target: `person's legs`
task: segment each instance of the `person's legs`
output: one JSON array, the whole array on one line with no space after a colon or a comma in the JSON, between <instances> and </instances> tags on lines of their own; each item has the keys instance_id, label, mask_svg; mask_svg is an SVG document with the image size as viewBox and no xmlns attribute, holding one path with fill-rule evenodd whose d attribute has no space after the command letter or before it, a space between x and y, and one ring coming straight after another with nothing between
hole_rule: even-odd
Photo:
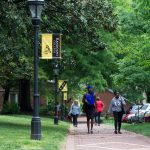
<instances>
[{"instance_id":1,"label":"person's legs","mask_svg":"<svg viewBox=\"0 0 150 150\"><path fill-rule=\"evenodd\" d=\"M93 133L93 123L94 121L93 120L95 119L91 118L91 133Z\"/></svg>"},{"instance_id":2,"label":"person's legs","mask_svg":"<svg viewBox=\"0 0 150 150\"><path fill-rule=\"evenodd\" d=\"M97 123L97 113L96 111L94 116L95 122L96 125Z\"/></svg>"},{"instance_id":3,"label":"person's legs","mask_svg":"<svg viewBox=\"0 0 150 150\"><path fill-rule=\"evenodd\" d=\"M118 116L117 112L113 112L114 120L115 132L117 135L117 126L118 122L117 124L118 120Z\"/></svg>"},{"instance_id":4,"label":"person's legs","mask_svg":"<svg viewBox=\"0 0 150 150\"><path fill-rule=\"evenodd\" d=\"M97 114L98 120L98 125L100 125L100 120L101 112L98 112L98 116Z\"/></svg>"},{"instance_id":5,"label":"person's legs","mask_svg":"<svg viewBox=\"0 0 150 150\"><path fill-rule=\"evenodd\" d=\"M90 131L90 126L89 122L90 120L87 116L87 123L88 133L90 133L89 129Z\"/></svg>"},{"instance_id":6,"label":"person's legs","mask_svg":"<svg viewBox=\"0 0 150 150\"><path fill-rule=\"evenodd\" d=\"M119 132L121 135L120 129L121 131L121 127L122 117L122 112L119 112L118 115L118 134Z\"/></svg>"},{"instance_id":7,"label":"person's legs","mask_svg":"<svg viewBox=\"0 0 150 150\"><path fill-rule=\"evenodd\" d=\"M75 127L75 119L76 121L75 116L77 115L72 115L73 119L73 124Z\"/></svg>"},{"instance_id":8,"label":"person's legs","mask_svg":"<svg viewBox=\"0 0 150 150\"><path fill-rule=\"evenodd\" d=\"M75 126L77 126L77 115L75 115Z\"/></svg>"}]
</instances>

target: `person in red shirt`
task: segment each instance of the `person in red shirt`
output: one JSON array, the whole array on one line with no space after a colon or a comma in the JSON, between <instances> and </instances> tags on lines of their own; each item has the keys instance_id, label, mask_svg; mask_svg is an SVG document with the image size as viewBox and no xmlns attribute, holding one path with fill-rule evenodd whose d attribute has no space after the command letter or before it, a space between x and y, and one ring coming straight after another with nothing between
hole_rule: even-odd
<instances>
[{"instance_id":1,"label":"person in red shirt","mask_svg":"<svg viewBox=\"0 0 150 150\"><path fill-rule=\"evenodd\" d=\"M101 97L97 97L96 99L95 106L95 123L97 124L98 122L98 126L100 126L100 122L101 112L102 112L104 108L104 104L100 98Z\"/></svg>"}]
</instances>

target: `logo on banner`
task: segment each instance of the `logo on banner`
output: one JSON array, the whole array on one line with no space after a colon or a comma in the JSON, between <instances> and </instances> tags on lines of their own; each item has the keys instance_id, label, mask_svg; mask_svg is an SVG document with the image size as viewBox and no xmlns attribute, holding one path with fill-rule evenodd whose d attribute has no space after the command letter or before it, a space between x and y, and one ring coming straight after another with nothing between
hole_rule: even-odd
<instances>
[{"instance_id":1,"label":"logo on banner","mask_svg":"<svg viewBox=\"0 0 150 150\"><path fill-rule=\"evenodd\" d=\"M58 84L59 91L67 91L67 81L65 80L60 80L59 79Z\"/></svg>"}]
</instances>

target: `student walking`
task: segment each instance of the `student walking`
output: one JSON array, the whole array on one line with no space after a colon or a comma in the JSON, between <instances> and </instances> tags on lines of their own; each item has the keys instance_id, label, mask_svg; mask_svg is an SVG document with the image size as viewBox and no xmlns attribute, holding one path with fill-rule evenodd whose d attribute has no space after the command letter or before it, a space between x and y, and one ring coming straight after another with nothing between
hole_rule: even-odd
<instances>
[{"instance_id":1,"label":"student walking","mask_svg":"<svg viewBox=\"0 0 150 150\"><path fill-rule=\"evenodd\" d=\"M93 91L92 86L88 85L90 86L87 86L88 93L86 93L83 97L82 101L83 103L84 111L86 114L87 119L87 123L88 133L92 133L91 134L93 133L93 122L95 111L95 96ZM90 122L91 120L91 124ZM90 131L91 128L91 132Z\"/></svg>"},{"instance_id":2,"label":"student walking","mask_svg":"<svg viewBox=\"0 0 150 150\"><path fill-rule=\"evenodd\" d=\"M74 100L74 101L71 106L70 109L69 115L70 114L72 116L73 120L73 124L76 128L78 123L77 119L80 113L80 108L79 101L78 100Z\"/></svg>"},{"instance_id":3,"label":"student walking","mask_svg":"<svg viewBox=\"0 0 150 150\"><path fill-rule=\"evenodd\" d=\"M109 114L113 113L114 119L114 123L115 129L114 133L117 134L117 133L122 134L121 131L121 127L123 112L123 106L126 104L124 100L119 94L119 92L114 92L115 97L112 99L109 107L108 112Z\"/></svg>"},{"instance_id":4,"label":"student walking","mask_svg":"<svg viewBox=\"0 0 150 150\"><path fill-rule=\"evenodd\" d=\"M102 112L104 108L104 104L100 98L101 97L97 97L96 99L95 106L95 124L96 126L98 122L98 126L100 126L100 122L101 112Z\"/></svg>"}]
</instances>

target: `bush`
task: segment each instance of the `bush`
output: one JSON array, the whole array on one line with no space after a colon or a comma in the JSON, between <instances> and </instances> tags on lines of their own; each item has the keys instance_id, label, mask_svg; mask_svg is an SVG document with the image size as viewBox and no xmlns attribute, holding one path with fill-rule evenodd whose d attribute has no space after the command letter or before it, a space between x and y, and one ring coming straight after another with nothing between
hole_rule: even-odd
<instances>
[{"instance_id":1,"label":"bush","mask_svg":"<svg viewBox=\"0 0 150 150\"><path fill-rule=\"evenodd\" d=\"M48 107L46 106L40 106L40 114L47 114L48 112Z\"/></svg>"},{"instance_id":2,"label":"bush","mask_svg":"<svg viewBox=\"0 0 150 150\"><path fill-rule=\"evenodd\" d=\"M18 114L20 112L20 108L16 102L7 102L7 103L3 105L2 114Z\"/></svg>"}]
</instances>

